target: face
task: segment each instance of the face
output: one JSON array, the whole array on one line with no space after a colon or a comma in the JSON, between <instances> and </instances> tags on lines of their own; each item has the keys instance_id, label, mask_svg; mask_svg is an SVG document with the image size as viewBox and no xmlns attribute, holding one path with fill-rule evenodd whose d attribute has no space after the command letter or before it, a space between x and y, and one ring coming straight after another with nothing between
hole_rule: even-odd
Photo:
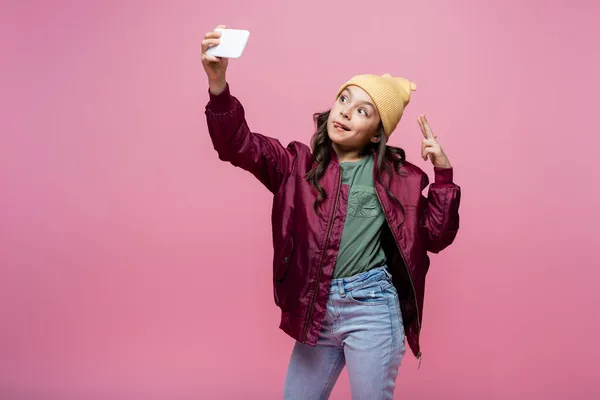
<instances>
[{"instance_id":1,"label":"face","mask_svg":"<svg viewBox=\"0 0 600 400\"><path fill-rule=\"evenodd\" d=\"M328 135L334 144L341 149L350 150L360 150L370 143L379 141L378 133L378 129L381 119L369 95L363 90L356 86L347 86L337 99L332 108L327 123Z\"/></svg>"}]
</instances>

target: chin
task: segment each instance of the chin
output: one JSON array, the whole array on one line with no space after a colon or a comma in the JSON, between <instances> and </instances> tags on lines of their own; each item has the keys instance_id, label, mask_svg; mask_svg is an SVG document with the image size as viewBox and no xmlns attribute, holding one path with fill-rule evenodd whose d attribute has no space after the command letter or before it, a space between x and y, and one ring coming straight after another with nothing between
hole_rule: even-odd
<instances>
[{"instance_id":1,"label":"chin","mask_svg":"<svg viewBox=\"0 0 600 400\"><path fill-rule=\"evenodd\" d=\"M343 145L345 141L343 137L340 134L340 133L335 130L330 130L332 129L328 130L328 136L330 140L334 143L339 145Z\"/></svg>"}]
</instances>

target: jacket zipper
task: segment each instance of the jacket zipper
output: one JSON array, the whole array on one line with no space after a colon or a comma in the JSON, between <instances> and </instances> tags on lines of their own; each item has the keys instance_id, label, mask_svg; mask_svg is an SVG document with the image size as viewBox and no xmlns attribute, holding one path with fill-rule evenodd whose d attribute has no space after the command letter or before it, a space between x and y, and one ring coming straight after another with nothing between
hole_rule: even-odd
<instances>
[{"instance_id":1,"label":"jacket zipper","mask_svg":"<svg viewBox=\"0 0 600 400\"><path fill-rule=\"evenodd\" d=\"M330 237L337 208L342 179L342 174L340 170L339 172L338 186L330 223L327 236L324 244L322 257L318 272L316 285L311 303L307 320L304 330L303 338L302 342L306 342L306 340L311 322L314 306L318 292L321 275L323 266L325 259Z\"/></svg>"},{"instance_id":2,"label":"jacket zipper","mask_svg":"<svg viewBox=\"0 0 600 400\"><path fill-rule=\"evenodd\" d=\"M417 322L419 333L421 329L420 320L420 316L417 298L416 297L416 292L412 278L410 274L406 260L403 254L400 246L393 231L392 226L389 221L388 216L380 197L377 187L375 191L381 206L387 223L389 227L397 247L400 255L407 271L407 274L409 278L413 292L415 303L416 310L417 314ZM419 368L421 363L422 353L420 350L416 356L419 361Z\"/></svg>"}]
</instances>

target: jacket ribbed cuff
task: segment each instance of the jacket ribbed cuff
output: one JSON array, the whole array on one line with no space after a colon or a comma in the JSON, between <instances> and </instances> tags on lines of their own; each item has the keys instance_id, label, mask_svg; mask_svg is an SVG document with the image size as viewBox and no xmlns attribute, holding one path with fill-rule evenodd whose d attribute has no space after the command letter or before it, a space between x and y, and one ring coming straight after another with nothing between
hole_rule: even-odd
<instances>
[{"instance_id":1,"label":"jacket ribbed cuff","mask_svg":"<svg viewBox=\"0 0 600 400\"><path fill-rule=\"evenodd\" d=\"M225 88L220 94L216 95L209 91L209 102L207 108L216 113L221 113L229 111L233 106L233 99L230 93L229 84L226 84Z\"/></svg>"},{"instance_id":2,"label":"jacket ribbed cuff","mask_svg":"<svg viewBox=\"0 0 600 400\"><path fill-rule=\"evenodd\" d=\"M434 182L440 184L449 184L453 183L453 168L442 168L434 167L434 171L435 177Z\"/></svg>"}]
</instances>

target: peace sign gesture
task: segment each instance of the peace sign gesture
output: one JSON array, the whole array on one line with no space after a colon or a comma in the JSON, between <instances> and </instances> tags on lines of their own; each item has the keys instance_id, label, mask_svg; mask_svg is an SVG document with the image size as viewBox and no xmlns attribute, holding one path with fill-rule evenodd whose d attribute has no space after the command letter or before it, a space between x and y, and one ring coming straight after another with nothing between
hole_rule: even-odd
<instances>
[{"instance_id":1,"label":"peace sign gesture","mask_svg":"<svg viewBox=\"0 0 600 400\"><path fill-rule=\"evenodd\" d=\"M424 137L421 148L423 160L430 159L434 167L443 168L452 168L448 158L441 147L433 133L424 114L422 114L417 119L422 133Z\"/></svg>"}]
</instances>

